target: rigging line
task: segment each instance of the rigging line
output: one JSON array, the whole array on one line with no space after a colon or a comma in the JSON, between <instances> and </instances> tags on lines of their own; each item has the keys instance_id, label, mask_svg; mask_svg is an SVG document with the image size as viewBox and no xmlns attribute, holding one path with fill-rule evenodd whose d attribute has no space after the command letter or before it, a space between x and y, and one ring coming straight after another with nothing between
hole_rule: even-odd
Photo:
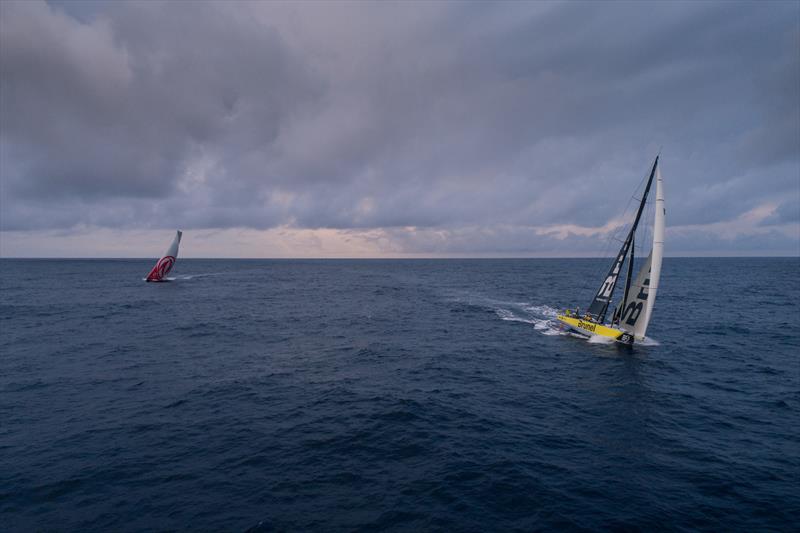
<instances>
[{"instance_id":1,"label":"rigging line","mask_svg":"<svg viewBox=\"0 0 800 533\"><path fill-rule=\"evenodd\" d=\"M620 243L625 242L618 237L623 233L627 231L627 224L621 224L614 229L606 238L602 254L599 259L604 261L597 261L597 265L591 277L584 277L582 290L588 290L590 279L595 280L604 274L607 267L605 265L605 261L611 257L610 252L613 241ZM631 205L631 200L630 198L622 215L623 219L627 218L628 212Z\"/></svg>"},{"instance_id":2,"label":"rigging line","mask_svg":"<svg viewBox=\"0 0 800 533\"><path fill-rule=\"evenodd\" d=\"M649 172L645 173L642 179L633 191L625 207L624 218L627 218L627 214L632 202L636 195L641 189L641 194L640 198L646 197L653 179L655 170L658 163L658 158L657 156ZM623 225L628 228L625 241L627 241L641 217L642 213L648 202L639 200L634 221L629 226ZM622 228L618 228L612 237L616 238ZM616 285L615 282L611 290L613 296ZM606 246L606 251L610 246L610 239ZM598 276L602 275L602 270L598 272ZM589 280L584 280L586 284ZM605 306L608 307L608 301ZM644 189L642 190L643 185Z\"/></svg>"},{"instance_id":3,"label":"rigging line","mask_svg":"<svg viewBox=\"0 0 800 533\"><path fill-rule=\"evenodd\" d=\"M645 204L645 209L643 215L643 224L640 224L640 236L635 240L634 247L639 253L640 257L645 256L652 240L652 236L653 226L652 221L654 217L654 207L655 205L653 201L647 201Z\"/></svg>"},{"instance_id":4,"label":"rigging line","mask_svg":"<svg viewBox=\"0 0 800 533\"><path fill-rule=\"evenodd\" d=\"M613 240L619 243L625 242L619 236L628 231L628 224L622 224L615 228L612 233L607 236L601 257L602 259L606 259L610 258L610 249ZM640 190L648 177L642 179L634 190L623 211L621 217L623 220L627 219L632 206L634 197L639 189ZM606 268L603 263L599 262L592 276L592 279L601 277L605 272ZM589 278L584 278L582 290L587 290L589 285Z\"/></svg>"},{"instance_id":5,"label":"rigging line","mask_svg":"<svg viewBox=\"0 0 800 533\"><path fill-rule=\"evenodd\" d=\"M646 243L652 243L654 235L654 221L656 209L656 203L654 198L652 201L648 202L647 209L647 215L645 227L645 231L644 233L647 239Z\"/></svg>"},{"instance_id":6,"label":"rigging line","mask_svg":"<svg viewBox=\"0 0 800 533\"><path fill-rule=\"evenodd\" d=\"M628 212L635 197L650 179L650 172L645 172L643 177L633 191L623 211L623 219L627 218ZM617 227L611 235L607 238L604 248L602 256L606 260L609 256L609 252L612 240L613 239L619 242L623 242L618 237L621 231L630 226L623 224ZM602 264L598 260L598 264L593 278L603 276L605 269ZM588 288L589 279L584 277L582 291L586 291ZM638 201L641 205L641 195ZM615 287L612 291L612 297L614 292Z\"/></svg>"},{"instance_id":7,"label":"rigging line","mask_svg":"<svg viewBox=\"0 0 800 533\"><path fill-rule=\"evenodd\" d=\"M627 224L622 224L618 226L607 236L599 259L605 260L609 258L612 241L623 242L618 236L627 229ZM584 293L590 289L590 279L595 280L604 274L605 268L603 261L597 261L597 265L589 277L583 277L583 283L581 289ZM630 197L622 215L622 220L626 218L632 202ZM641 187L641 182L636 188Z\"/></svg>"},{"instance_id":8,"label":"rigging line","mask_svg":"<svg viewBox=\"0 0 800 533\"><path fill-rule=\"evenodd\" d=\"M610 303L608 296L613 292L618 280L618 274L619 269L626 258L629 248L633 240L644 210L646 206L646 199L650 190L657 169L658 157L656 157L651 168L645 189L642 194L642 198L636 211L636 215L628 233L626 240L621 249L619 258L612 263L611 269L599 292L592 301L589 308L589 313L595 316L598 322L603 322ZM601 297L601 293L605 290L606 283L611 283L607 295Z\"/></svg>"}]
</instances>

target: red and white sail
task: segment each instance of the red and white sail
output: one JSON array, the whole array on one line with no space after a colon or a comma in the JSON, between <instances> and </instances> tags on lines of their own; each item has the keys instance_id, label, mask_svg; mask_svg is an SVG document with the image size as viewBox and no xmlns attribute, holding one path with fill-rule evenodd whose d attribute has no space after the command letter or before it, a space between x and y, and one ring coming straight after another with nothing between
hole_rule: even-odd
<instances>
[{"instance_id":1,"label":"red and white sail","mask_svg":"<svg viewBox=\"0 0 800 533\"><path fill-rule=\"evenodd\" d=\"M182 232L178 230L172 243L164 256L161 257L147 276L146 281L164 281L171 270L177 258L180 240L181 240Z\"/></svg>"}]
</instances>

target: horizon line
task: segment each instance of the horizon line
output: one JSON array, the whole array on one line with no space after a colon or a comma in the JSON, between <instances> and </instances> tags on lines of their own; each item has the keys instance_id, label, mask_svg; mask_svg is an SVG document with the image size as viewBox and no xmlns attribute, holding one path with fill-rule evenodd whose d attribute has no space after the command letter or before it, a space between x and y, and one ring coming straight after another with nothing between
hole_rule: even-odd
<instances>
[{"instance_id":1,"label":"horizon line","mask_svg":"<svg viewBox=\"0 0 800 533\"><path fill-rule=\"evenodd\" d=\"M180 260L282 260L290 261L297 260L434 260L472 260L549 259L608 259L614 256L577 256L573 255L557 256L510 256L395 256L379 257L375 256L367 257L347 256L335 257L181 257ZM0 256L0 260L151 260L158 260L156 256L140 257L79 257L55 256L51 257L41 256ZM800 258L800 253L796 254L754 255L665 255L664 259L736 259L759 258Z\"/></svg>"}]
</instances>

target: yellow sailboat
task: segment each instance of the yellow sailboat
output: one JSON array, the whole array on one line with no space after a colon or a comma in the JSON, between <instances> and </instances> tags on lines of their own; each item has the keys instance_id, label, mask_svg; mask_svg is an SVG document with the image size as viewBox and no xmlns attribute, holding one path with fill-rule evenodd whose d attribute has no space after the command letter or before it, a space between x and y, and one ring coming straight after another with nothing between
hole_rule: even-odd
<instances>
[{"instance_id":1,"label":"yellow sailboat","mask_svg":"<svg viewBox=\"0 0 800 533\"><path fill-rule=\"evenodd\" d=\"M665 227L665 209L662 180L658 166L659 156L654 162L632 226L603 283L585 313L569 310L556 316L561 324L569 330L588 336L598 336L611 339L626 345L643 340L651 318L661 272ZM656 182L656 203L654 212L653 238L651 251L635 280L632 279L634 258L635 236L653 181ZM610 321L606 322L606 315L612 301L614 290L626 259L629 261L623 297L613 313Z\"/></svg>"}]
</instances>

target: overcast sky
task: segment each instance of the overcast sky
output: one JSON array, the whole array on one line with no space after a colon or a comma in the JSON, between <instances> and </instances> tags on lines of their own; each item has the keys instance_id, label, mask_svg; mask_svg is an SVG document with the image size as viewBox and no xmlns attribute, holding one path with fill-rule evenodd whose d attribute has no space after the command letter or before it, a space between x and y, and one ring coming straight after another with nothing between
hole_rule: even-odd
<instances>
[{"instance_id":1,"label":"overcast sky","mask_svg":"<svg viewBox=\"0 0 800 533\"><path fill-rule=\"evenodd\" d=\"M800 2L648 2L378 3L90 2L1 1L0 6L0 252L1 256L148 257L163 252L177 227L185 231L181 255L199 257L528 256L598 255L623 219L624 209L660 149L667 201L667 255L800 255Z\"/></svg>"}]
</instances>

